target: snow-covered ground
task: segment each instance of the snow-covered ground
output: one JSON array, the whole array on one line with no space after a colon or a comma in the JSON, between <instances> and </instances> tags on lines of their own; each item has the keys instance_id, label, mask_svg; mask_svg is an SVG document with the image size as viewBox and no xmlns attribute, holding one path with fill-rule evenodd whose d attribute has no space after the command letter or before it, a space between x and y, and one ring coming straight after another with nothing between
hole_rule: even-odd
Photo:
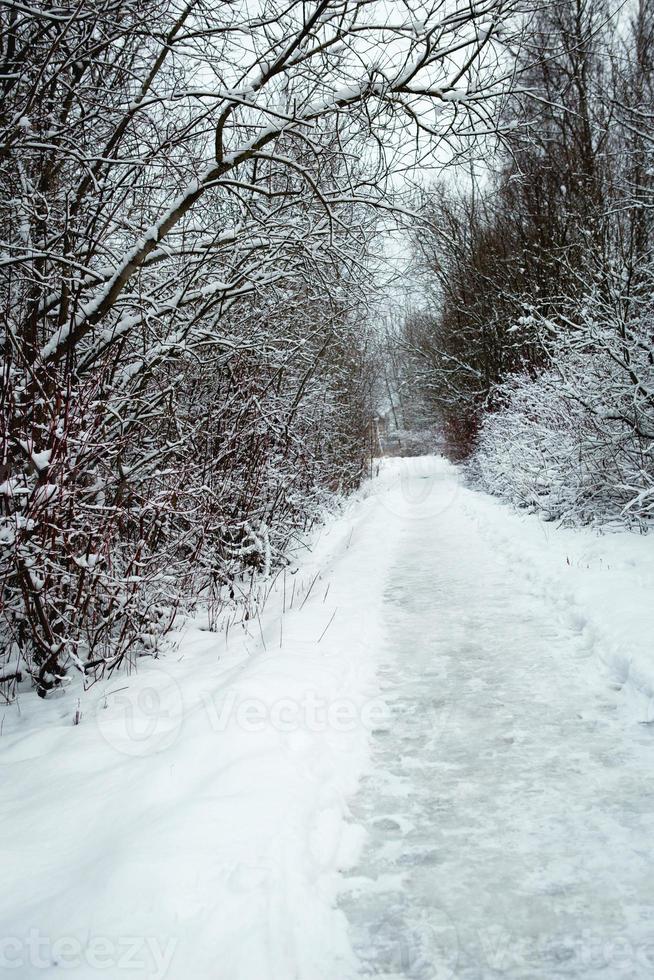
<instances>
[{"instance_id":1,"label":"snow-covered ground","mask_svg":"<svg viewBox=\"0 0 654 980\"><path fill-rule=\"evenodd\" d=\"M439 459L393 460L321 531L295 573L278 577L262 614L224 634L190 626L166 658L92 688L79 701L73 690L39 703L29 697L3 711L0 756L2 767L3 888L0 909L0 967L23 978L57 975L239 980L349 980L362 976L404 978L651 977L654 973L654 649L654 538L557 529L462 487L457 471Z\"/></svg>"}]
</instances>

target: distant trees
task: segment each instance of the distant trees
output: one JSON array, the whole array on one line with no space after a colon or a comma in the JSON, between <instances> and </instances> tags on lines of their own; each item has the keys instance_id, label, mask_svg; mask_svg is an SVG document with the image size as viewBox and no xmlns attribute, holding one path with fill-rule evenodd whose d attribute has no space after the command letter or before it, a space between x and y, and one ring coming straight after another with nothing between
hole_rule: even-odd
<instances>
[{"instance_id":1,"label":"distant trees","mask_svg":"<svg viewBox=\"0 0 654 980\"><path fill-rule=\"evenodd\" d=\"M406 141L428 154L444 139L469 139L493 122L494 97L506 91L505 61L515 3L510 0L385 4L356 0L221 2L198 0L83 0L72 6L0 0L0 191L3 334L0 568L3 596L0 648L6 675L26 670L43 696L74 666L88 679L156 648L178 611L202 590L228 599L236 581L286 560L289 544L313 521L328 493L357 485L368 452L372 386L366 316L370 253L379 215L391 206L389 177L409 160Z\"/></svg>"},{"instance_id":2,"label":"distant trees","mask_svg":"<svg viewBox=\"0 0 654 980\"><path fill-rule=\"evenodd\" d=\"M527 96L511 106L514 128L499 155L498 171L481 187L462 193L441 189L427 197L424 211L433 233L420 229L419 247L434 297L427 311L406 323L401 338L419 385L429 391L449 437L451 455L473 459L475 471L490 489L558 517L572 519L645 518L654 511L654 400L654 336L652 328L654 117L652 49L654 10L651 0L615 5L577 0L558 0L540 11L526 43L521 78Z\"/></svg>"}]
</instances>

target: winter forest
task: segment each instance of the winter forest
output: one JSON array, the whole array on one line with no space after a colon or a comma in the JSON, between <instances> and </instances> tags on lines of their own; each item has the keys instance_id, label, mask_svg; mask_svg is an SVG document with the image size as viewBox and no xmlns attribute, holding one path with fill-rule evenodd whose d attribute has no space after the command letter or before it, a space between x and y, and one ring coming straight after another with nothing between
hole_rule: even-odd
<instances>
[{"instance_id":1,"label":"winter forest","mask_svg":"<svg viewBox=\"0 0 654 980\"><path fill-rule=\"evenodd\" d=\"M379 649L400 650L390 676L405 705L448 704L432 727L453 758L463 688L502 689L540 692L534 663L559 680L552 751L568 758L577 698L591 701L601 669L577 676L570 644L598 656L613 693L631 691L636 746L624 749L621 700L594 723L597 759L620 784L559 782L542 806L600 807L589 784L630 800L651 780L652 625L654 461L654 0L75 0L0 0L0 441L0 756L4 741L16 798L2 810L6 833L40 842L8 857L11 883L36 876L44 911L21 883L5 907L0 960L26 979L66 966L62 942L77 943L74 976L95 977L101 959L85 907L94 907L113 976L248 980L350 980L361 975L410 980L652 976L654 942L642 908L653 908L650 810L640 794L630 810L644 821L619 851L612 823L550 831L553 851L575 840L574 879L594 872L606 896L619 884L639 897L582 922L582 901L527 923L519 868L508 886L500 966L476 952L494 911L469 896L501 891L498 858L477 855L478 891L456 862L441 869L453 890L430 905L419 874L379 919L379 891L336 893L336 875L379 881L424 862L426 824L359 786L373 759L387 779L403 780L414 756L406 714L351 735L330 722L303 775L279 760L254 765L274 745L305 760L303 743L269 717L272 703L301 703L304 741L315 736L299 693L321 689L328 705L345 696L357 715L376 697ZM172 723L178 754L175 799L195 799L194 773L208 800L201 817L149 825L152 800L169 805L163 778ZM242 720L208 723L231 686L265 705L273 736L255 750ZM466 768L486 840L498 831L487 801L524 790L525 769L510 760L482 787ZM126 719L164 736L161 752L121 750L132 768L117 776L110 759L122 697ZM627 968L585 946L566 959L561 931L577 933L630 942ZM479 631L501 659L482 676L464 658ZM432 699L433 649L446 660L456 695ZM294 826L280 851L264 849L264 821ZM456 803L438 833L460 834L459 780L442 788ZM35 953L22 928L46 922L47 943ZM529 739L516 724L489 737L507 747ZM108 876L100 889L79 885L96 858ZM147 824L170 864L147 864ZM229 756L253 771L231 792ZM390 732L406 749L376 748L371 733ZM78 910L66 918L54 899L73 890ZM607 871L590 838L618 849ZM353 824L368 826L373 843L353 845ZM537 934L543 939L533 957L515 937ZM533 800L522 821L527 837L539 821ZM511 837L501 845L509 862L525 849ZM431 748L418 762L438 770L441 756ZM125 934L142 936L123 966ZM433 801L431 782L406 791ZM240 809L216 803L222 785ZM551 871L559 896L574 887ZM310 771L322 774L309 804ZM487 758L467 733L471 757ZM101 844L82 829L101 825ZM121 913L115 897L134 894Z\"/></svg>"},{"instance_id":2,"label":"winter forest","mask_svg":"<svg viewBox=\"0 0 654 980\"><path fill-rule=\"evenodd\" d=\"M375 414L388 386L405 414L401 426L443 430L448 457L468 461L473 478L493 492L570 521L646 522L654 506L654 367L651 330L654 167L654 5L571 1L543 5L491 0L477 4L265 3L95 2L61 10L46 3L25 7L2 2L2 234L3 378L1 571L3 586L2 644L6 677L24 667L43 697L70 668L91 678L153 648L192 599L208 589L217 608L247 590L254 576L286 562L289 549L332 495L356 487L379 449ZM416 309L384 311L384 237L400 224L424 290Z\"/></svg>"}]
</instances>

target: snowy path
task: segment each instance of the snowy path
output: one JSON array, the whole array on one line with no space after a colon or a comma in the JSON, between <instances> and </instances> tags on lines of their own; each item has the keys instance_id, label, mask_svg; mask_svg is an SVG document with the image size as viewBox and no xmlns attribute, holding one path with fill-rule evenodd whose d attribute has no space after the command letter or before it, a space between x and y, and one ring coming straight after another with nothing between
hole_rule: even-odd
<instances>
[{"instance_id":1,"label":"snowy path","mask_svg":"<svg viewBox=\"0 0 654 980\"><path fill-rule=\"evenodd\" d=\"M45 976L134 980L435 980L546 980L551 977L651 978L654 974L654 537L555 530L461 487L455 470L438 459L394 460L323 530L295 574L277 578L261 615L218 635L192 624L166 659L82 691L74 686L44 702L27 693L0 716L1 827L0 972L30 980Z\"/></svg>"},{"instance_id":2,"label":"snowy path","mask_svg":"<svg viewBox=\"0 0 654 980\"><path fill-rule=\"evenodd\" d=\"M652 977L654 967L654 730L630 717L613 686L572 626L557 621L541 587L532 588L481 535L471 512L476 496L454 492L451 470L427 475L422 497L405 521L385 593L386 647L381 668L391 721L375 733L374 766L353 805L353 816L370 828L370 841L343 898L363 976L433 980L444 978Z\"/></svg>"}]
</instances>

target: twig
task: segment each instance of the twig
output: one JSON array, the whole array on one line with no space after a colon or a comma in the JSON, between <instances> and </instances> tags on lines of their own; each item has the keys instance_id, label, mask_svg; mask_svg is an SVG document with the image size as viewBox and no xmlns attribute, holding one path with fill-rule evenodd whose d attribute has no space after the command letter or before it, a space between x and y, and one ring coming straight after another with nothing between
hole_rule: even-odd
<instances>
[{"instance_id":1,"label":"twig","mask_svg":"<svg viewBox=\"0 0 654 980\"><path fill-rule=\"evenodd\" d=\"M267 649L263 633L261 621L259 612L259 608L257 606L257 618L260 631L261 638L264 649L265 652Z\"/></svg>"},{"instance_id":2,"label":"twig","mask_svg":"<svg viewBox=\"0 0 654 980\"><path fill-rule=\"evenodd\" d=\"M318 571L313 579L302 603L300 607L300 612L304 606L310 595L314 585L320 574L320 571Z\"/></svg>"},{"instance_id":3,"label":"twig","mask_svg":"<svg viewBox=\"0 0 654 980\"><path fill-rule=\"evenodd\" d=\"M337 611L336 607L329 621L326 626L317 642L320 643L329 628L335 617Z\"/></svg>"}]
</instances>

